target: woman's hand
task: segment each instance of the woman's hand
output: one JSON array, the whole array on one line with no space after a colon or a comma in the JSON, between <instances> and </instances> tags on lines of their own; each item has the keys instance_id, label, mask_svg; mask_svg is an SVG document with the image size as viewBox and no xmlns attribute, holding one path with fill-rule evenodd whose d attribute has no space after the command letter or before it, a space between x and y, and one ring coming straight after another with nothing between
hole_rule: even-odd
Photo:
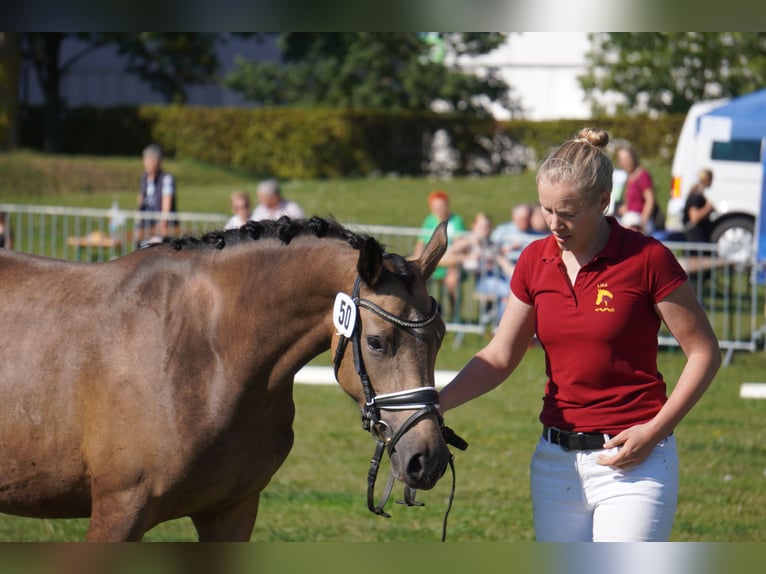
<instances>
[{"instance_id":1,"label":"woman's hand","mask_svg":"<svg viewBox=\"0 0 766 574\"><path fill-rule=\"evenodd\" d=\"M597 460L598 464L615 468L627 468L635 466L643 462L651 453L662 438L657 438L646 423L629 428L613 437L604 444L604 449L611 449L617 447L621 447L614 456L600 455Z\"/></svg>"}]
</instances>

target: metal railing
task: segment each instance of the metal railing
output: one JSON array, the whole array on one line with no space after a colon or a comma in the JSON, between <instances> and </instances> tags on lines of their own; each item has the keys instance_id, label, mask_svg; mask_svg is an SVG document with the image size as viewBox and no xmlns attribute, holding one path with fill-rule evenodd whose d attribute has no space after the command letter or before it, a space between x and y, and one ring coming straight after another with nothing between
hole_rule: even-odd
<instances>
[{"instance_id":1,"label":"metal railing","mask_svg":"<svg viewBox=\"0 0 766 574\"><path fill-rule=\"evenodd\" d=\"M161 214L127 210L0 204L0 213L5 213L6 225L12 232L14 250L32 254L72 260L99 262L122 256L136 249L138 241L148 239L135 231L145 222L159 219ZM726 352L725 363L730 361L735 350L755 352L766 334L766 286L756 278L765 274L764 264L742 266L719 257L714 244L677 242L666 242L667 246L672 250L689 275L692 284L714 328L721 347ZM477 276L465 272L452 306L442 285L439 281L431 281L430 289L441 305L448 330L457 334L454 345L460 345L466 334L489 335L496 326L501 301L476 292ZM411 253L421 232L419 228L390 226L349 224L350 228L373 235L391 252L407 255ZM223 214L193 213L172 214L173 235L200 235L210 230L222 228L229 217ZM676 339L662 326L658 340L663 347L677 345Z\"/></svg>"}]
</instances>

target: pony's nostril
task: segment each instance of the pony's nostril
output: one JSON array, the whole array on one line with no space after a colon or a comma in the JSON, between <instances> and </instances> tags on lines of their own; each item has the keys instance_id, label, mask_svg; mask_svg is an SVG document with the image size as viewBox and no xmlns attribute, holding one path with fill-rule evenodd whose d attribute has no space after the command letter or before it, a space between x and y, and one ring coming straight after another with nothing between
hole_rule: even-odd
<instances>
[{"instance_id":1,"label":"pony's nostril","mask_svg":"<svg viewBox=\"0 0 766 574\"><path fill-rule=\"evenodd\" d=\"M406 470L407 475L412 481L416 481L421 479L424 473L425 464L425 456L422 454L415 454L409 461Z\"/></svg>"}]
</instances>

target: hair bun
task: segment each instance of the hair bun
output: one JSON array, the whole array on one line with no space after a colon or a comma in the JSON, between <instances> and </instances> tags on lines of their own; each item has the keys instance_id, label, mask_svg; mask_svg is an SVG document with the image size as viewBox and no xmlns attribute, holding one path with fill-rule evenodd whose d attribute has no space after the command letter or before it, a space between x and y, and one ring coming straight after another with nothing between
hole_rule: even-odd
<instances>
[{"instance_id":1,"label":"hair bun","mask_svg":"<svg viewBox=\"0 0 766 574\"><path fill-rule=\"evenodd\" d=\"M603 130L595 128L582 128L574 141L579 141L586 142L598 148L605 148L609 141L609 137L607 132Z\"/></svg>"}]
</instances>

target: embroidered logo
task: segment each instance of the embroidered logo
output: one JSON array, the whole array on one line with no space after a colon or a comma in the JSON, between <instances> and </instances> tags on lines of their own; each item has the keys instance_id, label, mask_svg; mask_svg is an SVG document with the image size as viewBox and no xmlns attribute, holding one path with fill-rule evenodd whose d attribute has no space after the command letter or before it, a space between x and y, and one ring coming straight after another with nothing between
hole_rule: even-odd
<instances>
[{"instance_id":1,"label":"embroidered logo","mask_svg":"<svg viewBox=\"0 0 766 574\"><path fill-rule=\"evenodd\" d=\"M597 288L596 303L595 312L606 312L613 313L615 312L615 308L611 306L614 299L613 293L607 289L608 285L605 283L598 283Z\"/></svg>"}]
</instances>

